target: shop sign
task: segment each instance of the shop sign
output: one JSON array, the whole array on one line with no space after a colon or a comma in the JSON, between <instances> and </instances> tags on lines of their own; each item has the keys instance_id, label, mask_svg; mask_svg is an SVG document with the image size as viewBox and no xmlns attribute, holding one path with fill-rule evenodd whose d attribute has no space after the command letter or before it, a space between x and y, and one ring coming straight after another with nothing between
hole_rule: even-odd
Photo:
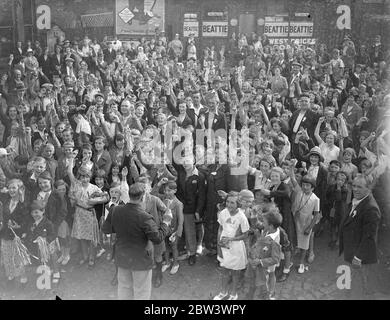
<instances>
[{"instance_id":1,"label":"shop sign","mask_svg":"<svg viewBox=\"0 0 390 320\"><path fill-rule=\"evenodd\" d=\"M192 34L196 37L200 36L199 35L199 22L197 21L184 21L183 26L183 35L184 37L188 37Z\"/></svg>"},{"instance_id":2,"label":"shop sign","mask_svg":"<svg viewBox=\"0 0 390 320\"><path fill-rule=\"evenodd\" d=\"M202 36L205 37L227 37L228 35L228 22L226 21L221 22L215 21L213 22L203 22L202 29Z\"/></svg>"},{"instance_id":3,"label":"shop sign","mask_svg":"<svg viewBox=\"0 0 390 320\"><path fill-rule=\"evenodd\" d=\"M264 33L269 37L312 37L313 33L313 22L267 22L266 20L264 28Z\"/></svg>"},{"instance_id":4,"label":"shop sign","mask_svg":"<svg viewBox=\"0 0 390 320\"><path fill-rule=\"evenodd\" d=\"M49 6L47 5L39 5L36 10L37 19L36 21L36 25L38 30L49 30L51 27L51 10Z\"/></svg>"}]
</instances>

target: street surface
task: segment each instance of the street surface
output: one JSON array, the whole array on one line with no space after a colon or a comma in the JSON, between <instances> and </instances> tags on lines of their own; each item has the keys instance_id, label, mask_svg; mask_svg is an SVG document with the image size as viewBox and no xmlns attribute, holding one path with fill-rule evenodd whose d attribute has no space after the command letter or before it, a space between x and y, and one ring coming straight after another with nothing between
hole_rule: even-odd
<instances>
[{"instance_id":1,"label":"street surface","mask_svg":"<svg viewBox=\"0 0 390 320\"><path fill-rule=\"evenodd\" d=\"M116 299L116 288L110 284L115 271L115 264L107 262L104 255L97 262L93 270L88 270L86 265L82 266L74 265L70 262L63 270L61 281L57 288L49 290L37 290L35 284L37 275L33 275L34 269L29 270L29 282L25 290L11 289L6 288L3 269L0 276L0 299L55 299L56 294L62 299L85 300L111 300ZM292 271L288 280L283 283L276 283L276 298L280 300L338 300L347 298L344 290L339 290L336 285L338 275L336 271L338 266L344 264L342 258L338 256L338 250L330 250L327 246L327 235L317 239L316 256L315 261L309 266L309 270L301 275L297 273L296 266ZM189 266L187 261L182 261L177 275L170 275L169 270L164 273L164 281L161 287L153 290L152 299L161 300L189 300L210 299L219 292L221 277L221 272L215 259L207 256L200 256L195 266ZM360 298L365 299L390 299L390 269L385 257L382 253L382 261L377 267L376 277L374 281L377 293ZM243 299L245 295L244 291L239 291L239 299Z\"/></svg>"}]
</instances>

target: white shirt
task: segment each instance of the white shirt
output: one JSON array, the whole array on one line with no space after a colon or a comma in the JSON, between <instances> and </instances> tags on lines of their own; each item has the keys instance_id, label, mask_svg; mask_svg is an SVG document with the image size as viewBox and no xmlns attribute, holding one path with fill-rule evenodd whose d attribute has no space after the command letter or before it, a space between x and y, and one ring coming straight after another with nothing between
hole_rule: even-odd
<instances>
[{"instance_id":1,"label":"white shirt","mask_svg":"<svg viewBox=\"0 0 390 320\"><path fill-rule=\"evenodd\" d=\"M308 170L308 175L309 175L316 180L318 175L319 167L319 165L314 166L312 165L311 165Z\"/></svg>"},{"instance_id":2,"label":"white shirt","mask_svg":"<svg viewBox=\"0 0 390 320\"><path fill-rule=\"evenodd\" d=\"M116 52L117 51L122 48L122 44L120 40L117 40L112 42L113 48Z\"/></svg>"},{"instance_id":3,"label":"white shirt","mask_svg":"<svg viewBox=\"0 0 390 320\"><path fill-rule=\"evenodd\" d=\"M365 199L369 196L369 194L367 195L363 198L359 200L358 200L354 198L352 200L352 206L351 210L349 214L351 216L358 205Z\"/></svg>"}]
</instances>

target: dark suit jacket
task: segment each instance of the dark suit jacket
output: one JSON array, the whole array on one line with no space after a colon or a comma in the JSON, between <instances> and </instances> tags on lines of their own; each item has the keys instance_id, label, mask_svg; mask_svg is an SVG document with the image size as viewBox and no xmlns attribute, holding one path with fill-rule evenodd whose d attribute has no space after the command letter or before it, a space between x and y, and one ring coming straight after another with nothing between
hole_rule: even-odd
<instances>
[{"instance_id":1,"label":"dark suit jacket","mask_svg":"<svg viewBox=\"0 0 390 320\"><path fill-rule=\"evenodd\" d=\"M10 197L5 195L5 199L2 197L2 205L1 209L3 214L2 223L3 221L3 227L0 231L0 239L9 240L14 240L14 235L8 227L8 220L12 220L22 227L18 229L14 229L15 233L20 236L25 232L26 228L26 224L28 217L28 212L26 202L22 203L19 202L16 207L11 214L9 208L10 201Z\"/></svg>"},{"instance_id":2,"label":"dark suit jacket","mask_svg":"<svg viewBox=\"0 0 390 320\"><path fill-rule=\"evenodd\" d=\"M30 216L26 229L26 237L24 240L24 242L31 253L39 258L39 250L38 243L32 243L40 236L46 238L48 244L52 242L57 236L57 234L54 228L52 223L45 215L38 225L38 226L34 227L34 221Z\"/></svg>"},{"instance_id":3,"label":"dark suit jacket","mask_svg":"<svg viewBox=\"0 0 390 320\"><path fill-rule=\"evenodd\" d=\"M145 249L149 239L155 244L161 243L169 232L169 228L164 222L158 227L151 215L145 212L140 204L135 204L129 203L122 206L117 206L114 210L110 211L103 225L103 232L107 234L116 233L115 254L115 261L118 267L134 270L151 270L153 265L153 257L149 255Z\"/></svg>"},{"instance_id":4,"label":"dark suit jacket","mask_svg":"<svg viewBox=\"0 0 390 320\"><path fill-rule=\"evenodd\" d=\"M225 119L223 114L219 112L218 114L214 116L213 124L212 125L211 129L215 131L221 129L225 129L226 131L226 126ZM209 129L209 112L206 112L205 115L205 128L208 129ZM198 127L200 130L200 126L198 121Z\"/></svg>"},{"instance_id":5,"label":"dark suit jacket","mask_svg":"<svg viewBox=\"0 0 390 320\"><path fill-rule=\"evenodd\" d=\"M52 71L54 71L56 66L60 66L61 68L62 69L63 69L64 61L63 55L61 53L59 60L56 54L53 54L51 57L51 65Z\"/></svg>"},{"instance_id":6,"label":"dark suit jacket","mask_svg":"<svg viewBox=\"0 0 390 320\"><path fill-rule=\"evenodd\" d=\"M194 126L194 127L198 128L198 118L199 118L195 113L194 109L190 108L187 108L187 114L191 120ZM208 111L208 109L203 107L203 108L200 109L199 115L204 114Z\"/></svg>"},{"instance_id":7,"label":"dark suit jacket","mask_svg":"<svg viewBox=\"0 0 390 320\"><path fill-rule=\"evenodd\" d=\"M356 211L356 214L353 218L350 214L351 209L351 205L341 224L339 239L340 247L339 254L344 253L344 260L350 263L352 262L354 256L362 260L362 264L370 264L377 263L377 235L380 218L380 211L374 198L371 194L357 205L354 211Z\"/></svg>"},{"instance_id":8,"label":"dark suit jacket","mask_svg":"<svg viewBox=\"0 0 390 320\"><path fill-rule=\"evenodd\" d=\"M307 129L308 134L310 138L314 141L314 133L319 117L319 115L315 113L310 110L307 110L300 124L300 127ZM291 139L295 139L295 133L293 133L293 129L296 121L300 112L299 110L298 110L293 113L289 123L290 131L290 135Z\"/></svg>"},{"instance_id":9,"label":"dark suit jacket","mask_svg":"<svg viewBox=\"0 0 390 320\"><path fill-rule=\"evenodd\" d=\"M94 171L96 170L103 169L107 175L110 171L112 163L111 157L109 152L106 150L104 150L102 155L101 156L97 162L97 156L96 154L94 155L92 160L94 163Z\"/></svg>"},{"instance_id":10,"label":"dark suit jacket","mask_svg":"<svg viewBox=\"0 0 390 320\"><path fill-rule=\"evenodd\" d=\"M325 203L327 184L327 182L328 172L325 166L321 163L320 162L316 182L316 186L313 192L320 198L320 202L321 210L323 210ZM310 164L308 162L307 168L309 169L310 168Z\"/></svg>"},{"instance_id":11,"label":"dark suit jacket","mask_svg":"<svg viewBox=\"0 0 390 320\"><path fill-rule=\"evenodd\" d=\"M104 61L107 62L108 65L112 64L116 57L116 52L113 48L111 52L111 54L108 49L106 49L103 51L104 57Z\"/></svg>"},{"instance_id":12,"label":"dark suit jacket","mask_svg":"<svg viewBox=\"0 0 390 320\"><path fill-rule=\"evenodd\" d=\"M38 61L39 65L42 69L42 72L49 78L51 78L52 69L51 71L52 64L52 61L50 56L47 56L46 60L44 56L45 55L42 55L38 57Z\"/></svg>"}]
</instances>

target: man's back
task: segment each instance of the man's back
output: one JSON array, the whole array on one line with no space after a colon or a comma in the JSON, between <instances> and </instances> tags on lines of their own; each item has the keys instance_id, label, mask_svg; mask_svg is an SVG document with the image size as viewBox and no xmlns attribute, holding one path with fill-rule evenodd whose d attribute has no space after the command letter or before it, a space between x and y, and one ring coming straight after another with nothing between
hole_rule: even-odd
<instances>
[{"instance_id":1,"label":"man's back","mask_svg":"<svg viewBox=\"0 0 390 320\"><path fill-rule=\"evenodd\" d=\"M145 212L140 204L135 204L129 203L125 205L116 207L108 216L106 222L112 225L113 231L116 235L115 254L115 259L118 266L122 268L137 270L147 270L152 268L152 257L148 255L145 249L148 239L157 244L164 240L166 232L159 230L151 215ZM164 224L161 228L166 228Z\"/></svg>"}]
</instances>

